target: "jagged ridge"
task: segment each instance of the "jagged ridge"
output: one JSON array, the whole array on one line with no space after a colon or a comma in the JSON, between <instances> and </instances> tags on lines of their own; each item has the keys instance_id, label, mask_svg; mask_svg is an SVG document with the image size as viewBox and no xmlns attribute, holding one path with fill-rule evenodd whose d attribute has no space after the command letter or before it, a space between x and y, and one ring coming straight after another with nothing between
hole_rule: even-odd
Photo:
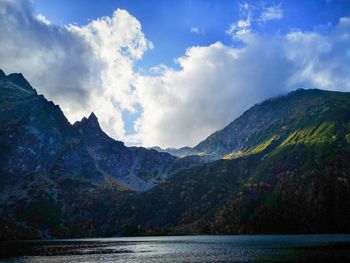
<instances>
[{"instance_id":1,"label":"jagged ridge","mask_svg":"<svg viewBox=\"0 0 350 263\"><path fill-rule=\"evenodd\" d=\"M13 80L0 72L0 145L1 189L0 202L1 237L19 238L96 236L122 234L218 233L318 233L331 232L348 233L350 217L350 94L317 90L299 90L254 106L222 130L215 133L194 148L194 153L201 153L205 157L191 156L180 159L167 154L136 147L127 147L122 143L112 139L102 131L94 114L73 125L69 124L59 107L37 95L35 90L25 84L21 85L21 76L17 75ZM131 173L147 184L156 178L160 180L143 192L130 191L128 177ZM136 160L145 171L133 165ZM203 160L220 159L203 164ZM160 173L158 160L164 169Z\"/></svg>"}]
</instances>

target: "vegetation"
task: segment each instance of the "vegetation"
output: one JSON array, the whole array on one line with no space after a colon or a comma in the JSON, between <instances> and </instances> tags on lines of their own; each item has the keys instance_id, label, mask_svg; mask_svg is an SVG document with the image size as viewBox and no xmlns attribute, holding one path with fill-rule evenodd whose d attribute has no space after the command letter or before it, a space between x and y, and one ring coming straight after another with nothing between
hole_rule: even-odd
<instances>
[{"instance_id":1,"label":"vegetation","mask_svg":"<svg viewBox=\"0 0 350 263\"><path fill-rule=\"evenodd\" d=\"M124 157L118 149L125 146L120 142L115 142L102 132L96 143L89 141L96 133L92 130L83 138L65 118L59 107L39 96L19 74L14 82L0 81L0 166L2 170L0 177L0 239L134 235L209 233L323 233L327 232L350 233L350 121L350 93L331 92L318 90L298 90L286 96L272 99L254 106L222 130L215 133L193 149L185 149L201 154L180 159L170 158L176 160L167 168L178 172L146 192L134 192L120 182L110 171L121 168L112 161L108 167L102 165L105 155L111 154L122 163ZM98 157L102 162L96 164L85 147L89 142L92 150L100 150ZM152 151L141 164L153 164L156 152ZM155 172L144 170L140 174L145 179L154 178ZM164 159L156 159L162 164Z\"/></svg>"}]
</instances>

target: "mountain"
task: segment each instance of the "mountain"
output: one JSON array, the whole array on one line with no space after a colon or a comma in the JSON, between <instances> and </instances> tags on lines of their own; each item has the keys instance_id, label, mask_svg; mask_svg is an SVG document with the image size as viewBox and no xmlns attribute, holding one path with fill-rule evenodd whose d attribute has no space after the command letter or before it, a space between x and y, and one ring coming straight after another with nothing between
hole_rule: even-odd
<instances>
[{"instance_id":1,"label":"mountain","mask_svg":"<svg viewBox=\"0 0 350 263\"><path fill-rule=\"evenodd\" d=\"M161 182L174 173L182 169L190 167L202 161L197 157L190 157L182 159L177 158L167 153L141 147L126 147L123 142L117 141L111 138L103 132L94 113L91 113L88 119L84 117L81 121L75 123L73 127L80 133L88 152L93 159L96 167L105 177L106 180L114 182L122 187L132 190L143 191L148 190Z\"/></svg>"},{"instance_id":2,"label":"mountain","mask_svg":"<svg viewBox=\"0 0 350 263\"><path fill-rule=\"evenodd\" d=\"M0 70L0 176L0 228L1 237L38 237L37 228L43 229L43 233L50 228L52 233L61 229L60 225L64 220L62 214L69 215L70 206L82 193L90 191L105 183L102 175L96 168L92 159L78 133L70 124L65 117L59 107L48 101L34 90L21 74L11 74L7 76Z\"/></svg>"},{"instance_id":3,"label":"mountain","mask_svg":"<svg viewBox=\"0 0 350 263\"><path fill-rule=\"evenodd\" d=\"M149 191L131 196L116 207L113 217L118 223L113 226L116 232L126 230L119 227L127 218L128 228L139 234L163 233L168 234L207 233L217 234L222 233L349 233L350 203L350 93L333 92L317 90L298 90L285 96L269 100L253 107L223 130L211 136L200 145L215 146L207 149L221 149L220 155L225 156L235 148L238 154L182 171L172 176L168 180ZM132 212L127 208L130 204L134 205ZM245 140L238 136L243 134L247 136ZM225 148L221 145L231 145Z\"/></svg>"},{"instance_id":4,"label":"mountain","mask_svg":"<svg viewBox=\"0 0 350 263\"><path fill-rule=\"evenodd\" d=\"M58 106L48 101L34 90L21 74L11 74L7 76L1 71L1 83L0 98L2 102L0 110L2 125L1 139L4 158L1 158L3 171L11 173L28 173L39 172L52 174L54 172L61 173L61 169L72 174L71 169L77 169L72 173L80 175L94 177L99 180L106 181L118 185L122 188L131 190L142 191L150 189L176 171L190 165L188 161L182 162L172 155L151 150L140 147L127 147L121 142L113 139L103 132L94 113L73 125L69 123ZM60 171L52 170L60 167ZM61 155L67 153L67 157Z\"/></svg>"},{"instance_id":5,"label":"mountain","mask_svg":"<svg viewBox=\"0 0 350 263\"><path fill-rule=\"evenodd\" d=\"M149 148L155 150L159 152L165 152L177 157L184 158L182 157L190 156L192 152L192 148L187 146L179 148L169 148L163 149L157 146L156 146ZM197 154L192 154L195 155Z\"/></svg>"},{"instance_id":6,"label":"mountain","mask_svg":"<svg viewBox=\"0 0 350 263\"><path fill-rule=\"evenodd\" d=\"M186 158L182 160L169 154L146 149L141 147L127 147L121 142L114 140L102 131L96 116L92 113L90 117L71 125L57 105L38 94L21 74L11 74L7 76L0 69L0 190L0 225L9 227L31 229L35 220L34 229L39 225L44 236L44 229L51 229L50 232L57 232L60 226L67 224L78 214L76 204L85 198L89 201L92 197L87 193L109 189L116 191L118 196L134 191L144 191L150 189L175 172L194 165L202 160L198 158Z\"/></svg>"},{"instance_id":7,"label":"mountain","mask_svg":"<svg viewBox=\"0 0 350 263\"><path fill-rule=\"evenodd\" d=\"M1 150L0 157L1 173L16 176L20 175L25 176L37 173L49 173L52 175L71 175L69 176L81 175L86 179L96 183L100 182L103 178L93 165L92 160L78 134L66 119L59 107L48 101L36 92L24 78L22 74L11 74L7 77L1 70L0 77L0 120L1 124L0 131L0 140Z\"/></svg>"},{"instance_id":8,"label":"mountain","mask_svg":"<svg viewBox=\"0 0 350 263\"><path fill-rule=\"evenodd\" d=\"M299 89L287 95L274 98L267 100L260 104L255 105L229 124L224 128L212 134L193 148L188 149L186 155L198 155L205 156L208 160L229 159L250 155L265 148L277 140L283 140L293 132L308 125L306 124L314 125L314 117L321 118L319 115L326 116L331 119L338 113L331 110L334 105L334 100L347 103L345 98L340 97L347 97L347 93L341 93L316 90L307 90Z\"/></svg>"},{"instance_id":9,"label":"mountain","mask_svg":"<svg viewBox=\"0 0 350 263\"><path fill-rule=\"evenodd\" d=\"M58 106L48 101L34 90L21 74L6 75L0 70L0 239L19 238L60 238L150 234L233 233L350 233L350 97L350 93L315 90L298 90L253 106L223 129L213 134L193 148L181 158L166 153L140 147L127 147L121 142L113 139L103 132L94 113L71 126Z\"/></svg>"},{"instance_id":10,"label":"mountain","mask_svg":"<svg viewBox=\"0 0 350 263\"><path fill-rule=\"evenodd\" d=\"M163 180L169 175L172 163L178 159L166 153L160 153L156 151L147 149L140 147L126 147L122 142L114 140L104 133L100 127L96 116L92 113L88 118L83 118L80 122L76 122L73 126L77 129L83 139L87 150L94 160L96 168L104 175L107 180L111 180L129 189L141 191L148 190Z\"/></svg>"}]
</instances>

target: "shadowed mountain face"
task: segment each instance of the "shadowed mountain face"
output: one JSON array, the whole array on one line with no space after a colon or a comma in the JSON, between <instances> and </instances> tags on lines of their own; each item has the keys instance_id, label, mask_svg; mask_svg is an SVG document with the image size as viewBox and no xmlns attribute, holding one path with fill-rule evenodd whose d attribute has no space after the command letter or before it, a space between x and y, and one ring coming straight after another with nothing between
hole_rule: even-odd
<instances>
[{"instance_id":1,"label":"shadowed mountain face","mask_svg":"<svg viewBox=\"0 0 350 263\"><path fill-rule=\"evenodd\" d=\"M116 141L107 136L101 129L96 116L92 113L90 117L71 125L65 117L59 107L38 94L30 85L21 74L11 74L7 76L0 70L0 187L0 214L15 219L15 225L21 221L38 221L42 229L56 227L61 221L65 221L64 217L78 213L74 207L74 200L80 200L85 193L107 188L118 191L144 191L153 187L165 179L172 173L195 164L196 160L181 160L167 153L160 153L140 147L126 147L122 142ZM55 219L45 213L52 213Z\"/></svg>"},{"instance_id":2,"label":"shadowed mountain face","mask_svg":"<svg viewBox=\"0 0 350 263\"><path fill-rule=\"evenodd\" d=\"M2 71L0 79L0 120L1 124L0 131L1 156L0 163L2 173L11 176L29 176L36 173L41 174L49 174L52 176L80 176L92 182L97 183L101 182L103 178L93 165L92 159L85 148L83 141L80 138L78 133L69 123L63 114L59 107L48 101L42 96L38 96L36 92L24 78L21 74L11 74L6 77Z\"/></svg>"},{"instance_id":3,"label":"shadowed mountain face","mask_svg":"<svg viewBox=\"0 0 350 263\"><path fill-rule=\"evenodd\" d=\"M79 132L80 136L84 142L88 152L93 159L96 167L99 172L104 175L105 180L115 185L119 185L123 189L142 191L148 190L163 181L171 175L180 170L194 166L203 162L202 158L195 156L191 156L180 159L170 154L140 147L126 147L123 142L117 141L111 138L103 132L96 117L93 112L88 118L83 118L80 122L76 122L73 126Z\"/></svg>"},{"instance_id":4,"label":"shadowed mountain face","mask_svg":"<svg viewBox=\"0 0 350 263\"><path fill-rule=\"evenodd\" d=\"M184 148L175 153L189 156L181 158L140 147L127 147L121 142L112 139L101 130L96 116L92 114L71 126L57 105L38 95L21 74L6 75L0 70L0 238L71 237L178 233L299 233L350 232L350 106L350 93L345 93L316 90L298 90L282 97L272 99L254 106L223 129L213 134L194 148Z\"/></svg>"},{"instance_id":5,"label":"shadowed mountain face","mask_svg":"<svg viewBox=\"0 0 350 263\"><path fill-rule=\"evenodd\" d=\"M144 191L149 189L163 180L171 173L171 166L178 159L169 154L146 149L141 147L126 147L122 142L113 140L104 133L101 128L95 115L93 113L87 118L83 118L81 122L76 122L73 126L78 130L85 143L86 148L95 161L96 167L103 175L105 175L107 180L118 182L131 189L140 190Z\"/></svg>"},{"instance_id":6,"label":"shadowed mountain face","mask_svg":"<svg viewBox=\"0 0 350 263\"><path fill-rule=\"evenodd\" d=\"M24 78L21 74L11 74L7 77L2 71L1 76L1 124L3 140L1 140L4 158L1 159L3 172L12 174L30 174L35 172L39 173L63 175L75 175L99 181L105 181L116 184L132 190L143 191L149 189L163 180L171 173L171 165L178 159L166 153L160 153L140 147L127 147L121 142L114 140L102 131L96 116L92 113L89 118L84 118L72 126L65 117L59 107L48 101L42 96L38 96L36 92Z\"/></svg>"}]
</instances>

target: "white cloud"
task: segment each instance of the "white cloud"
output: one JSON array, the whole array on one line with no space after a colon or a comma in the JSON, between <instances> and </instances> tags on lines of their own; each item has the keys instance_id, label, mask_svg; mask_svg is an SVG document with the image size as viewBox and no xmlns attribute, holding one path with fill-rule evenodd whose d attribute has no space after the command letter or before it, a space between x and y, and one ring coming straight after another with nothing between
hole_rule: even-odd
<instances>
[{"instance_id":1,"label":"white cloud","mask_svg":"<svg viewBox=\"0 0 350 263\"><path fill-rule=\"evenodd\" d=\"M188 49L184 57L179 58L179 64L182 70L176 71L172 69L165 70L160 76L139 76L135 84L139 101L144 111L136 126L142 143L148 145L160 145L164 147L190 145L194 145L216 130L223 127L253 104L283 91L287 77L287 71L282 68L287 68L289 62L277 51L272 51L267 47L274 47L275 43L266 43L251 42L248 48L236 49L226 46L218 42L207 47L193 47ZM281 74L275 74L281 70Z\"/></svg>"},{"instance_id":2,"label":"white cloud","mask_svg":"<svg viewBox=\"0 0 350 263\"><path fill-rule=\"evenodd\" d=\"M254 25L260 25L269 21L274 20L278 20L283 18L283 10L280 5L266 6L264 2L259 5L254 5L244 2L239 4L239 19L236 21L230 24L228 29L226 30L226 34L230 35L234 40L244 40L245 37L250 34L253 30Z\"/></svg>"},{"instance_id":3,"label":"white cloud","mask_svg":"<svg viewBox=\"0 0 350 263\"><path fill-rule=\"evenodd\" d=\"M240 3L239 6L240 13L239 16L239 20L236 22L232 23L226 31L226 34L230 35L231 37L235 39L235 38L239 39L244 38L244 36L250 33L253 20L253 6L245 2L246 3Z\"/></svg>"},{"instance_id":4,"label":"white cloud","mask_svg":"<svg viewBox=\"0 0 350 263\"><path fill-rule=\"evenodd\" d=\"M326 34L321 34L314 32L306 32L297 31L289 33L286 37L285 53L289 60L294 61L293 73L289 80L289 86L299 86L312 87L330 90L350 91L350 17L341 18L337 26Z\"/></svg>"},{"instance_id":5,"label":"white cloud","mask_svg":"<svg viewBox=\"0 0 350 263\"><path fill-rule=\"evenodd\" d=\"M51 25L52 24L51 21L48 20L44 15L40 14L39 13L36 17L38 21L39 21L47 25Z\"/></svg>"},{"instance_id":6,"label":"white cloud","mask_svg":"<svg viewBox=\"0 0 350 263\"><path fill-rule=\"evenodd\" d=\"M223 127L241 114L252 105L270 97L285 93L298 88L317 88L335 90L350 91L350 18L342 18L336 27L327 33L295 31L283 36L277 36L266 38L256 33L250 33L248 38L244 38L244 45L239 48L233 48L222 44L218 42L209 46L189 48L184 56L178 59L180 70L165 68L156 76L140 75L135 82L138 99L144 110L142 115L137 124L138 137L142 144L149 145L158 145L166 147L189 145L194 145L199 142L213 132Z\"/></svg>"},{"instance_id":7,"label":"white cloud","mask_svg":"<svg viewBox=\"0 0 350 263\"><path fill-rule=\"evenodd\" d=\"M205 34L204 30L200 28L197 26L193 26L190 28L190 32L194 34L201 35L205 35Z\"/></svg>"},{"instance_id":8,"label":"white cloud","mask_svg":"<svg viewBox=\"0 0 350 263\"><path fill-rule=\"evenodd\" d=\"M280 5L276 5L268 7L263 7L262 13L261 13L259 21L266 22L272 20L278 20L283 18L283 11Z\"/></svg>"},{"instance_id":9,"label":"white cloud","mask_svg":"<svg viewBox=\"0 0 350 263\"><path fill-rule=\"evenodd\" d=\"M28 0L2 0L0 4L0 67L7 72L22 72L37 89L47 97L59 104L70 121L74 122L94 111L99 118L102 126L109 134L120 139L125 137L124 126L122 118L122 110L134 111L134 99L132 93L133 66L135 61L141 58L144 52L153 46L142 33L140 22L125 10L116 10L111 17L105 17L92 21L86 26L69 25L63 26L56 26L42 15L36 15L33 5Z\"/></svg>"},{"instance_id":10,"label":"white cloud","mask_svg":"<svg viewBox=\"0 0 350 263\"><path fill-rule=\"evenodd\" d=\"M190 31L191 33L200 34L200 29L197 27L194 26L190 28Z\"/></svg>"}]
</instances>

